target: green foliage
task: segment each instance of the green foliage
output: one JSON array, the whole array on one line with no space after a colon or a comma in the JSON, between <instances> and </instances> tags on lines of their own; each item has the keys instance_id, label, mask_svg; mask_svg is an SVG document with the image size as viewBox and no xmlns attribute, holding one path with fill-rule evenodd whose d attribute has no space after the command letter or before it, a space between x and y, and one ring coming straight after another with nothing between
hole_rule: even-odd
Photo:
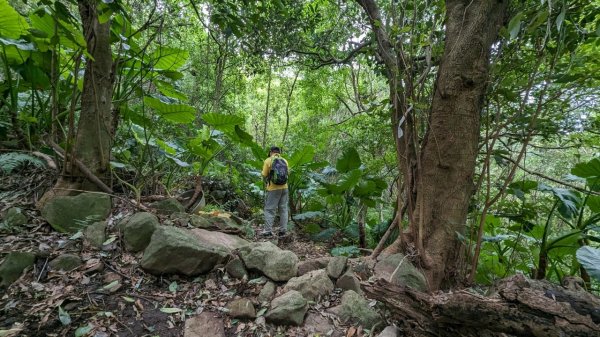
<instances>
[{"instance_id":1,"label":"green foliage","mask_svg":"<svg viewBox=\"0 0 600 337\"><path fill-rule=\"evenodd\" d=\"M576 254L578 262L583 266L592 277L599 281L600 281L600 249L594 248L587 246L585 246L578 249Z\"/></svg>"},{"instance_id":2,"label":"green foliage","mask_svg":"<svg viewBox=\"0 0 600 337\"><path fill-rule=\"evenodd\" d=\"M10 152L8 153L0 154L0 172L7 174L11 173L14 170L22 165L29 164L39 168L45 167L45 163L37 157L30 155L26 153L16 152Z\"/></svg>"}]
</instances>

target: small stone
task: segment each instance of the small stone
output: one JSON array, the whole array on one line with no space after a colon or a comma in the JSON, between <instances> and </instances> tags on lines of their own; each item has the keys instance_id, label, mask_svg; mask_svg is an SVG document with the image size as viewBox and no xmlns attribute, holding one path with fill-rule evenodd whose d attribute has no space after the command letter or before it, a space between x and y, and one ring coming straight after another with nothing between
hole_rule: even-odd
<instances>
[{"instance_id":1,"label":"small stone","mask_svg":"<svg viewBox=\"0 0 600 337\"><path fill-rule=\"evenodd\" d=\"M312 271L304 275L290 279L284 288L284 292L292 290L296 290L301 293L304 298L314 301L321 297L329 294L334 289L334 285L329 278L325 270L321 269L319 270Z\"/></svg>"},{"instance_id":2,"label":"small stone","mask_svg":"<svg viewBox=\"0 0 600 337\"><path fill-rule=\"evenodd\" d=\"M166 215L170 215L177 212L185 212L185 208L177 199L173 198L169 198L164 200L158 201L151 204L150 206L158 211L158 213Z\"/></svg>"},{"instance_id":3,"label":"small stone","mask_svg":"<svg viewBox=\"0 0 600 337\"><path fill-rule=\"evenodd\" d=\"M205 311L198 315L188 318L185 322L184 337L225 337L225 330L223 322L223 319L217 316L213 313Z\"/></svg>"},{"instance_id":4,"label":"small stone","mask_svg":"<svg viewBox=\"0 0 600 337\"><path fill-rule=\"evenodd\" d=\"M393 326L388 326L376 337L398 337L399 331L399 330L397 327Z\"/></svg>"},{"instance_id":5,"label":"small stone","mask_svg":"<svg viewBox=\"0 0 600 337\"><path fill-rule=\"evenodd\" d=\"M66 271L70 271L75 269L82 265L83 263L81 259L78 255L72 254L62 254L57 257L49 262L49 266L54 270Z\"/></svg>"},{"instance_id":6,"label":"small stone","mask_svg":"<svg viewBox=\"0 0 600 337\"><path fill-rule=\"evenodd\" d=\"M28 221L27 217L23 213L22 209L17 207L13 207L9 209L8 210L4 218L4 221L7 227L11 227L20 226L26 224Z\"/></svg>"},{"instance_id":7,"label":"small stone","mask_svg":"<svg viewBox=\"0 0 600 337\"><path fill-rule=\"evenodd\" d=\"M105 231L107 225L106 221L99 221L101 222L96 222L86 228L83 233L86 240L94 247L98 248L102 248L103 244L106 240L106 236Z\"/></svg>"},{"instance_id":8,"label":"small stone","mask_svg":"<svg viewBox=\"0 0 600 337\"><path fill-rule=\"evenodd\" d=\"M225 269L228 273L228 274L234 278L239 279L243 279L244 277L248 278L248 274L244 265L240 258L235 258L231 260L226 264Z\"/></svg>"},{"instance_id":9,"label":"small stone","mask_svg":"<svg viewBox=\"0 0 600 337\"><path fill-rule=\"evenodd\" d=\"M226 306L229 311L229 315L233 318L256 318L256 312L254 306L251 301L245 298L241 298L232 301Z\"/></svg>"},{"instance_id":10,"label":"small stone","mask_svg":"<svg viewBox=\"0 0 600 337\"><path fill-rule=\"evenodd\" d=\"M271 303L270 310L266 313L265 318L268 322L281 325L301 325L304 319L304 316L308 309L308 303L298 291L292 290L274 299Z\"/></svg>"},{"instance_id":11,"label":"small stone","mask_svg":"<svg viewBox=\"0 0 600 337\"><path fill-rule=\"evenodd\" d=\"M304 328L307 333L309 333L308 337L325 336L338 337L342 337L343 335L341 331L337 330L335 326L328 318L317 312L309 312L306 317L304 324Z\"/></svg>"},{"instance_id":12,"label":"small stone","mask_svg":"<svg viewBox=\"0 0 600 337\"><path fill-rule=\"evenodd\" d=\"M298 257L292 252L288 250L283 250L270 242L261 242L248 245L240 250L240 254L244 263L248 269L254 269L258 270L271 279L275 281L286 281L297 275L297 267Z\"/></svg>"},{"instance_id":13,"label":"small stone","mask_svg":"<svg viewBox=\"0 0 600 337\"><path fill-rule=\"evenodd\" d=\"M7 287L15 281L20 277L24 269L28 267L33 265L35 261L35 254L28 252L10 252L5 258L3 263L0 266L0 287Z\"/></svg>"},{"instance_id":14,"label":"small stone","mask_svg":"<svg viewBox=\"0 0 600 337\"><path fill-rule=\"evenodd\" d=\"M327 273L331 278L336 279L340 277L346 268L346 266L348 258L344 256L337 256L332 258L331 258L327 266Z\"/></svg>"},{"instance_id":15,"label":"small stone","mask_svg":"<svg viewBox=\"0 0 600 337\"><path fill-rule=\"evenodd\" d=\"M360 287L360 282L356 275L350 270L349 269L346 273L339 278L338 279L336 283L336 287L339 288L346 290L352 290L360 294L362 293L362 291Z\"/></svg>"},{"instance_id":16,"label":"small stone","mask_svg":"<svg viewBox=\"0 0 600 337\"><path fill-rule=\"evenodd\" d=\"M130 251L135 252L144 250L148 245L154 232L160 225L158 219L154 214L147 212L141 212L133 215L120 226L123 232L123 239L125 244L125 248Z\"/></svg>"},{"instance_id":17,"label":"small stone","mask_svg":"<svg viewBox=\"0 0 600 337\"><path fill-rule=\"evenodd\" d=\"M329 309L329 311L337 315L343 322L355 324L356 323L363 325L365 328L370 329L382 319L374 309L370 307L368 302L361 295L351 290L347 290L342 296L340 305L336 307Z\"/></svg>"},{"instance_id":18,"label":"small stone","mask_svg":"<svg viewBox=\"0 0 600 337\"><path fill-rule=\"evenodd\" d=\"M312 259L299 262L298 267L297 276L300 276L314 270L326 268L331 258L329 257L322 257L320 258Z\"/></svg>"},{"instance_id":19,"label":"small stone","mask_svg":"<svg viewBox=\"0 0 600 337\"><path fill-rule=\"evenodd\" d=\"M258 296L258 301L261 302L266 302L271 301L276 291L277 287L275 283L270 281L263 286Z\"/></svg>"}]
</instances>

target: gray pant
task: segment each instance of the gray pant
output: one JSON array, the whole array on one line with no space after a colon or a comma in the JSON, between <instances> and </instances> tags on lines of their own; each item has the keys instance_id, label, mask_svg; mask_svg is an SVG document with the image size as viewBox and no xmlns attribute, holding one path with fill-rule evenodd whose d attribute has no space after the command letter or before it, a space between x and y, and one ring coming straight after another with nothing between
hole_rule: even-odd
<instances>
[{"instance_id":1,"label":"gray pant","mask_svg":"<svg viewBox=\"0 0 600 337\"><path fill-rule=\"evenodd\" d=\"M288 189L278 189L280 190L267 191L264 212L265 220L265 224L263 232L272 232L273 224L275 217L277 214L277 210L279 210L279 229L280 233L285 233L287 229L288 215L288 200L289 196Z\"/></svg>"}]
</instances>

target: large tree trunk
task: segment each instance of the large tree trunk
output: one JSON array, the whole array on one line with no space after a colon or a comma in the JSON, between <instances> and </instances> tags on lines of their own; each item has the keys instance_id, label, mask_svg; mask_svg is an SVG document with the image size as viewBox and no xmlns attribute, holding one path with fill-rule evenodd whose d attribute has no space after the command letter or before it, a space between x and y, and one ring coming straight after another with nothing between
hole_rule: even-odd
<instances>
[{"instance_id":1,"label":"large tree trunk","mask_svg":"<svg viewBox=\"0 0 600 337\"><path fill-rule=\"evenodd\" d=\"M68 157L72 156L90 171L84 174L73 162L66 169L67 176L60 179L52 191L48 192L38 204L39 208L50 198L55 195L71 194L80 190L98 190L99 186L86 177L91 174L106 183L109 179L108 175L110 152L112 144L111 127L111 114L113 87L112 56L110 45L110 21L102 24L98 21L97 0L79 0L78 4L87 45L87 50L94 59L87 59L86 64L81 102L81 110L74 144L72 149L67 149Z\"/></svg>"},{"instance_id":2,"label":"large tree trunk","mask_svg":"<svg viewBox=\"0 0 600 337\"><path fill-rule=\"evenodd\" d=\"M421 145L415 133L413 113L407 106L406 92L413 92L411 74L404 74L406 59L401 47L389 38L382 26L383 21L374 0L357 0L368 15L378 42L378 52L386 66L390 87L390 97L393 104L392 120L400 170L404 176L410 227L408 232L401 235L403 249L412 255L425 272L431 291L459 283L462 275L461 245L458 235L464 233L469 201L474 191L473 178L480 126L479 117L486 88L490 50L502 25L508 0L446 0L446 33L444 54L440 63L428 123L428 128ZM398 124L402 130L403 135L399 135Z\"/></svg>"},{"instance_id":3,"label":"large tree trunk","mask_svg":"<svg viewBox=\"0 0 600 337\"><path fill-rule=\"evenodd\" d=\"M587 292L576 283L567 280L565 286L554 285L546 281L527 280L523 275L516 275L498 283L494 294L487 297L468 290L431 295L425 294L410 288L396 286L379 279L375 284L363 284L363 288L369 297L386 303L393 313L405 337L452 337L456 336L467 337L555 337L564 336L577 337L600 336L600 299Z\"/></svg>"}]
</instances>

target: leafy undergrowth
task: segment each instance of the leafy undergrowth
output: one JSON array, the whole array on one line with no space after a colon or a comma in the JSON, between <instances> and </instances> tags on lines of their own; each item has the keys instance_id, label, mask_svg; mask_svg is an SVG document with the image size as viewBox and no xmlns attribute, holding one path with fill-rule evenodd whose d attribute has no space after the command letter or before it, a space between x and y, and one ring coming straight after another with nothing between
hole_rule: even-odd
<instances>
[{"instance_id":1,"label":"leafy undergrowth","mask_svg":"<svg viewBox=\"0 0 600 337\"><path fill-rule=\"evenodd\" d=\"M0 252L23 251L35 252L38 257L33 268L28 270L0 296L0 330L14 329L12 336L159 336L163 337L183 336L185 318L206 311L214 312L223 319L227 336L309 336L305 327L285 327L266 324L261 317L255 320L239 320L228 318L225 305L236 296L248 297L255 303L259 316L266 312L266 303L259 303L256 298L266 279L251 274L249 280L238 280L229 277L222 267L199 277L186 277L175 275L158 277L146 273L138 266L142 253L132 254L124 250L116 233L109 230L109 237L102 250L92 248L78 235L71 236L54 232L35 211L27 211L31 225L5 230L0 239ZM337 334L359 336L362 332L353 327L340 325L335 316L325 313L326 309L339 303L340 292L335 292L318 303L312 303L309 311L333 322ZM279 247L294 251L302 261L328 254L326 247L318 246L304 238L295 238L286 242L280 242ZM83 265L71 272L58 272L49 270L48 263L59 254L72 253L82 257ZM130 211L121 206L115 209L109 221L109 228Z\"/></svg>"}]
</instances>

